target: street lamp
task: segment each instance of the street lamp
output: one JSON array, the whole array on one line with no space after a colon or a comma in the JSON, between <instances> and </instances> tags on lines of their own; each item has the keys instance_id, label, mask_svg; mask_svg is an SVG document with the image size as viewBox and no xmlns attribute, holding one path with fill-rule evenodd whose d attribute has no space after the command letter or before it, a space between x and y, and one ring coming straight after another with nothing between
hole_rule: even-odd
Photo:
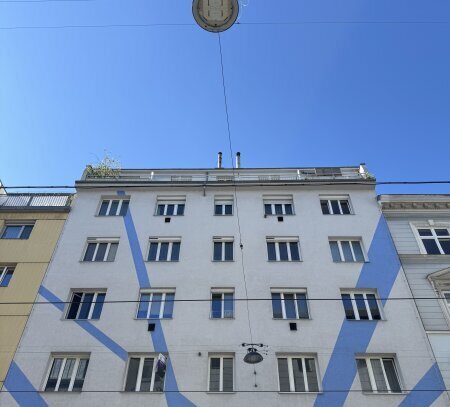
<instances>
[{"instance_id":1,"label":"street lamp","mask_svg":"<svg viewBox=\"0 0 450 407\"><path fill-rule=\"evenodd\" d=\"M239 10L239 5L238 0L193 0L192 11L193 11L193 15L198 25L209 32L223 32L232 26L235 22L238 16Z\"/></svg>"},{"instance_id":2,"label":"street lamp","mask_svg":"<svg viewBox=\"0 0 450 407\"><path fill-rule=\"evenodd\" d=\"M249 364L255 364L259 363L263 361L263 357L258 351L255 347L262 347L266 346L262 344L247 343L243 343L242 345L243 347L248 346L247 353L244 358L243 361Z\"/></svg>"}]
</instances>

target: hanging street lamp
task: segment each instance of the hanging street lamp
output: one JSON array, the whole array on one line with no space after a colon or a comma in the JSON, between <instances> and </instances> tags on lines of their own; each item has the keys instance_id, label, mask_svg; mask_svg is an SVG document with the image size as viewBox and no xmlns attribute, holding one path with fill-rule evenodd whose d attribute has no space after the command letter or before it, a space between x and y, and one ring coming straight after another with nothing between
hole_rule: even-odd
<instances>
[{"instance_id":1,"label":"hanging street lamp","mask_svg":"<svg viewBox=\"0 0 450 407\"><path fill-rule=\"evenodd\" d=\"M217 33L225 31L233 25L238 17L239 9L239 5L238 0L193 0L192 10L194 18L199 26L208 31Z\"/></svg>"},{"instance_id":2,"label":"hanging street lamp","mask_svg":"<svg viewBox=\"0 0 450 407\"><path fill-rule=\"evenodd\" d=\"M264 347L264 345L262 344L256 344L250 343L252 344L243 343L242 345L243 347L248 346L247 353L244 358L244 362L250 364L255 364L259 363L263 361L263 357L258 351L255 347Z\"/></svg>"}]
</instances>

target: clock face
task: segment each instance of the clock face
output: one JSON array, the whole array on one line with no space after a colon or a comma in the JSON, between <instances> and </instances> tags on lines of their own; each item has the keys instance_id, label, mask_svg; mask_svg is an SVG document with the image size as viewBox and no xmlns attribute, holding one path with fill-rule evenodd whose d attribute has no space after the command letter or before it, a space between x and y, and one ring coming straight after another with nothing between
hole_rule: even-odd
<instances>
[{"instance_id":1,"label":"clock face","mask_svg":"<svg viewBox=\"0 0 450 407\"><path fill-rule=\"evenodd\" d=\"M239 5L238 0L193 0L193 4L192 8L194 17L198 25L204 29L211 32L223 32L232 26L235 22L238 16L239 10Z\"/></svg>"}]
</instances>

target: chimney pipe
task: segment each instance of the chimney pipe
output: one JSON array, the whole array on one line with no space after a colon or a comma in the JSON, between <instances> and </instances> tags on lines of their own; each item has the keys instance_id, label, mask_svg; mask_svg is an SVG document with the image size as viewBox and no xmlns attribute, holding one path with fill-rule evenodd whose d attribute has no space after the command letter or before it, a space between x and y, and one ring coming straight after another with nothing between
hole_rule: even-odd
<instances>
[{"instance_id":1,"label":"chimney pipe","mask_svg":"<svg viewBox=\"0 0 450 407\"><path fill-rule=\"evenodd\" d=\"M240 159L241 154L242 153L238 152L236 154L236 168L241 168L241 157Z\"/></svg>"},{"instance_id":2,"label":"chimney pipe","mask_svg":"<svg viewBox=\"0 0 450 407\"><path fill-rule=\"evenodd\" d=\"M217 164L217 168L220 169L222 168L222 152L218 152Z\"/></svg>"}]
</instances>

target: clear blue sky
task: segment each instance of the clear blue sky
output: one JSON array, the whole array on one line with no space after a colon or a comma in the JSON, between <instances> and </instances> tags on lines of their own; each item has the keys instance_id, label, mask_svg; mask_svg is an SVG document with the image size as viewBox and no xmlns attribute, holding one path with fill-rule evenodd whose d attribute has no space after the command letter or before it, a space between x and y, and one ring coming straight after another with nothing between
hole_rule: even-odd
<instances>
[{"instance_id":1,"label":"clear blue sky","mask_svg":"<svg viewBox=\"0 0 450 407\"><path fill-rule=\"evenodd\" d=\"M356 165L364 161L379 180L411 180L450 179L450 1L443 0L244 0L248 5L241 8L240 23L222 35L226 82L228 90L233 149L242 152L243 167L255 167ZM0 177L6 185L70 184L81 175L85 164L95 162L107 150L121 161L123 167L210 167L215 165L217 151L224 151L225 163L229 165L228 147L221 81L217 35L205 32L193 24L190 0L2 1L0 6ZM449 185L379 188L378 192L450 193ZM178 23L182 25L134 27L85 27L95 25L129 24ZM245 24L266 22L295 24ZM67 28L24 28L38 26Z\"/></svg>"}]
</instances>

